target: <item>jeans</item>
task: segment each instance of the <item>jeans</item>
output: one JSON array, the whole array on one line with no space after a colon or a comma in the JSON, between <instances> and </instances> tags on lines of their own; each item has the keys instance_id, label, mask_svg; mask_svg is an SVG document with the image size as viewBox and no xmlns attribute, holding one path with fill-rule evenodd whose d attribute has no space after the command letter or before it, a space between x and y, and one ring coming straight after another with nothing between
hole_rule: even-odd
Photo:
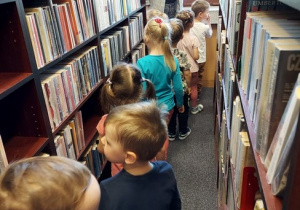
<instances>
[{"instance_id":1,"label":"jeans","mask_svg":"<svg viewBox=\"0 0 300 210\"><path fill-rule=\"evenodd\" d=\"M185 110L184 113L179 113L179 112L177 107L174 108L174 111L169 123L168 128L169 133L176 134L176 128L177 118L178 116L179 132L183 134L184 134L188 132L188 122L189 110L188 99L188 95L184 93L184 97L183 101ZM176 104L176 99L174 96L174 98Z\"/></svg>"},{"instance_id":2,"label":"jeans","mask_svg":"<svg viewBox=\"0 0 300 210\"><path fill-rule=\"evenodd\" d=\"M170 18L168 19L175 18L176 14L176 1L175 3L167 4L165 4L164 13Z\"/></svg>"}]
</instances>

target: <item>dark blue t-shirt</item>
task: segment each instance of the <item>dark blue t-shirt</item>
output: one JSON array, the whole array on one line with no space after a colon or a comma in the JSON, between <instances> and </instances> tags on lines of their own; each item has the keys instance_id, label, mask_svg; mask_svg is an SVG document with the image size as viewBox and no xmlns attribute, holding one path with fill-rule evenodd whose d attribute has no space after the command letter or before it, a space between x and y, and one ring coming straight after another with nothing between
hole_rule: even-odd
<instances>
[{"instance_id":1,"label":"dark blue t-shirt","mask_svg":"<svg viewBox=\"0 0 300 210\"><path fill-rule=\"evenodd\" d=\"M138 176L134 176L130 174L123 169L120 173L115 176L105 180L100 183L101 189L101 193L100 210L181 210L181 201L174 173L170 164L164 161L157 161L152 163L153 167L151 171L144 175Z\"/></svg>"}]
</instances>

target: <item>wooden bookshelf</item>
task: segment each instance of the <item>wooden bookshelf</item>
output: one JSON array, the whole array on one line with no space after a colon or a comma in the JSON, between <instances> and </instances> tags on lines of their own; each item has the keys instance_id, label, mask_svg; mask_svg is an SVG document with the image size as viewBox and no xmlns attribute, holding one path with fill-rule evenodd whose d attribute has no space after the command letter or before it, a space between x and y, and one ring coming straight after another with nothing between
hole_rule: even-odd
<instances>
[{"instance_id":1,"label":"wooden bookshelf","mask_svg":"<svg viewBox=\"0 0 300 210\"><path fill-rule=\"evenodd\" d=\"M119 26L127 26L131 31L130 18L138 13L142 13L143 21L143 27L146 23L146 11L145 0L140 1L141 5L118 20L108 26L103 30L99 30L98 20L96 16L97 8L95 8L95 1L91 0L89 5L85 9L89 9L95 16L89 20L94 32L95 33L91 33L78 43L78 42L70 49L62 52L39 68L35 58L34 45L30 36L30 27L27 25L25 9L31 7L40 7L47 8L51 11L53 4L61 4L65 0L2 0L0 3L0 66L0 133L9 162L37 155L43 151L52 155L57 155L54 140L54 139L75 115L79 111L81 111L83 124L85 146L80 152L78 159L86 152L93 143L94 137L97 133L96 126L103 114L101 108L99 98L101 88L107 76L104 72L103 55L101 49L101 36ZM51 128L51 123L48 114L41 83L42 76L50 69L54 68L58 64L63 63L75 57L85 49L92 46L96 46L95 50L98 55L98 61L93 56L93 63L88 68L88 75L95 75L90 68L92 65L97 71L97 75L101 75L91 88L74 107L54 129ZM130 47L129 51L125 55L121 60L130 62L131 53L134 47ZM40 28L35 35L42 39ZM133 45L136 46L142 41L142 37ZM58 20L54 14L52 21L56 22ZM58 42L58 39L48 39L52 42ZM46 29L50 31L49 22ZM42 51L44 58L46 58L46 53ZM57 33L63 33L58 28ZM54 25L51 30L55 30ZM67 28L62 28L62 30L67 30ZM127 3L133 3L128 0Z\"/></svg>"},{"instance_id":2,"label":"wooden bookshelf","mask_svg":"<svg viewBox=\"0 0 300 210\"><path fill-rule=\"evenodd\" d=\"M299 201L300 192L299 188L300 184L299 168L300 160L300 143L296 140L300 139L300 123L298 122L296 134L292 154L291 165L288 176L287 186L285 190L283 199L273 195L271 191L271 185L267 183L266 176L266 170L261 160L260 156L256 151L255 147L256 143L256 135L254 127L254 124L250 118L250 110L247 97L243 91L240 81L239 71L240 59L242 53L244 32L244 24L247 10L249 10L249 6L250 0L243 1L241 3L241 11L239 25L239 33L237 37L237 42L238 42L236 54L231 56L236 75L235 76L234 89L231 102L234 100L235 96L239 96L241 101L242 112L244 116L251 148L253 153L259 189L263 200L265 209L277 210L282 209L295 210L300 208L300 199ZM280 2L284 3L281 9L285 8L287 14L290 11L300 13L300 6L297 0L280 0L279 4L282 5ZM221 0L220 3L219 16L222 16L221 30L228 29L228 16L226 20L224 16L226 4L226 0ZM226 91L228 90L223 90L223 96L221 101L215 100L215 107L216 122L219 114L217 108L220 103L224 103L227 108ZM228 128L227 132L230 132L230 126L232 113L228 113L226 109L226 119ZM233 165L229 163L232 169L232 182L235 183L234 170ZM217 206L225 207L227 203L222 203ZM216 75L221 70L219 66L216 71ZM222 84L224 89L224 79L222 79ZM236 197L236 192L233 192L233 196ZM220 135L215 130L215 135ZM226 44L228 40L226 36ZM233 9L231 7L227 10ZM222 60L219 57L218 60ZM232 1L227 1L228 3ZM220 50L220 45L218 50Z\"/></svg>"},{"instance_id":3,"label":"wooden bookshelf","mask_svg":"<svg viewBox=\"0 0 300 210\"><path fill-rule=\"evenodd\" d=\"M269 209L279 210L283 208L282 207L281 201L278 197L274 196L271 192L271 186L267 183L266 176L266 171L258 153L257 153L255 149L256 141L256 135L254 131L254 126L250 119L248 102L247 103L246 97L242 89L240 84L238 82L238 88L243 110L244 115L248 130L248 133L255 160L256 164L256 170L258 174L259 181L259 185L262 192L263 200L268 208Z\"/></svg>"}]
</instances>

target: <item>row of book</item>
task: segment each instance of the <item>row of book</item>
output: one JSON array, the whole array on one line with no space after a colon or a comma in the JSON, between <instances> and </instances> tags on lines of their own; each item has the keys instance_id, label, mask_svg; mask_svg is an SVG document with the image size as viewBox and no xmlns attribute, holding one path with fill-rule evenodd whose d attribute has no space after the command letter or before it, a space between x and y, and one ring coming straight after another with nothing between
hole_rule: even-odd
<instances>
[{"instance_id":1,"label":"row of book","mask_svg":"<svg viewBox=\"0 0 300 210\"><path fill-rule=\"evenodd\" d=\"M101 31L113 24L117 22L128 15L132 12L141 7L141 4L139 0L95 0L95 6L98 25L99 31Z\"/></svg>"},{"instance_id":2,"label":"row of book","mask_svg":"<svg viewBox=\"0 0 300 210\"><path fill-rule=\"evenodd\" d=\"M133 50L131 54L131 58L132 64L136 65L138 59L144 57L146 54L146 47L145 43L140 43L140 44L136 46Z\"/></svg>"},{"instance_id":3,"label":"row of book","mask_svg":"<svg viewBox=\"0 0 300 210\"><path fill-rule=\"evenodd\" d=\"M92 47L89 47L77 53L50 69L41 74L41 84L49 118L52 131L54 131L59 125L76 107L83 98L100 82L101 76L98 51L96 46Z\"/></svg>"},{"instance_id":4,"label":"row of book","mask_svg":"<svg viewBox=\"0 0 300 210\"><path fill-rule=\"evenodd\" d=\"M243 38L243 49L241 59L241 85L248 100L250 117L254 125L256 134L256 149L260 154L263 163L277 128L285 107L288 101L298 75L300 69L297 63L300 58L300 20L294 20L294 13L268 12L261 11L261 12L248 13L245 21L244 34L249 34Z\"/></svg>"},{"instance_id":5,"label":"row of book","mask_svg":"<svg viewBox=\"0 0 300 210\"><path fill-rule=\"evenodd\" d=\"M241 0L220 0L220 6L223 14L224 22L225 29L227 34L226 34L228 41L229 46L231 51L233 55L236 55L237 51L238 44L238 40L239 32L241 24L244 20L241 20L242 4L246 4L245 8L246 12L265 11L284 11L289 9L289 7L277 0L248 0L246 3Z\"/></svg>"},{"instance_id":6,"label":"row of book","mask_svg":"<svg viewBox=\"0 0 300 210\"><path fill-rule=\"evenodd\" d=\"M92 0L70 0L67 2L62 1L57 4L53 4L49 6L30 8L25 8L26 16L26 20L37 66L39 68L50 62L81 43L96 34L95 23L92 4Z\"/></svg>"},{"instance_id":7,"label":"row of book","mask_svg":"<svg viewBox=\"0 0 300 210\"><path fill-rule=\"evenodd\" d=\"M137 0L133 1L123 0L71 0L53 0L55 3L50 2L51 6L46 6L30 8L25 8L27 25L33 49L37 67L40 68L69 51L84 41L90 38L96 34L96 25L98 26L99 32L110 26L120 20L124 18L133 11L141 7L141 3ZM130 26L132 27L130 32L131 36L131 46L134 46L142 37L142 30L140 30L143 25L142 13L138 13L130 19ZM137 35L132 31L138 31ZM95 8L96 14L93 13Z\"/></svg>"},{"instance_id":8,"label":"row of book","mask_svg":"<svg viewBox=\"0 0 300 210\"><path fill-rule=\"evenodd\" d=\"M54 141L57 155L66 157L83 162L89 168L96 178L100 178L103 162L104 164L105 157L97 151L97 143L98 135L96 135L92 141L92 144L80 158L80 155L86 147L84 136L84 131L83 126L82 115L81 111L77 111L75 115L64 128L60 130L56 136L54 137Z\"/></svg>"}]
</instances>

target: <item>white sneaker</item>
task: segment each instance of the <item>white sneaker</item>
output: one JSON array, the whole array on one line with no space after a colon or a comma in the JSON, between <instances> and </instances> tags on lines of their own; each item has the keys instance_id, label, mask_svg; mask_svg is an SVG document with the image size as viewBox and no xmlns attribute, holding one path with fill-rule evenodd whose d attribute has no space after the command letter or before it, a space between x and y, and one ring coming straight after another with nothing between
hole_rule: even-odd
<instances>
[{"instance_id":1,"label":"white sneaker","mask_svg":"<svg viewBox=\"0 0 300 210\"><path fill-rule=\"evenodd\" d=\"M202 104L199 104L195 107L191 108L191 114L196 114L201 111L202 111L204 107L203 106Z\"/></svg>"}]
</instances>

